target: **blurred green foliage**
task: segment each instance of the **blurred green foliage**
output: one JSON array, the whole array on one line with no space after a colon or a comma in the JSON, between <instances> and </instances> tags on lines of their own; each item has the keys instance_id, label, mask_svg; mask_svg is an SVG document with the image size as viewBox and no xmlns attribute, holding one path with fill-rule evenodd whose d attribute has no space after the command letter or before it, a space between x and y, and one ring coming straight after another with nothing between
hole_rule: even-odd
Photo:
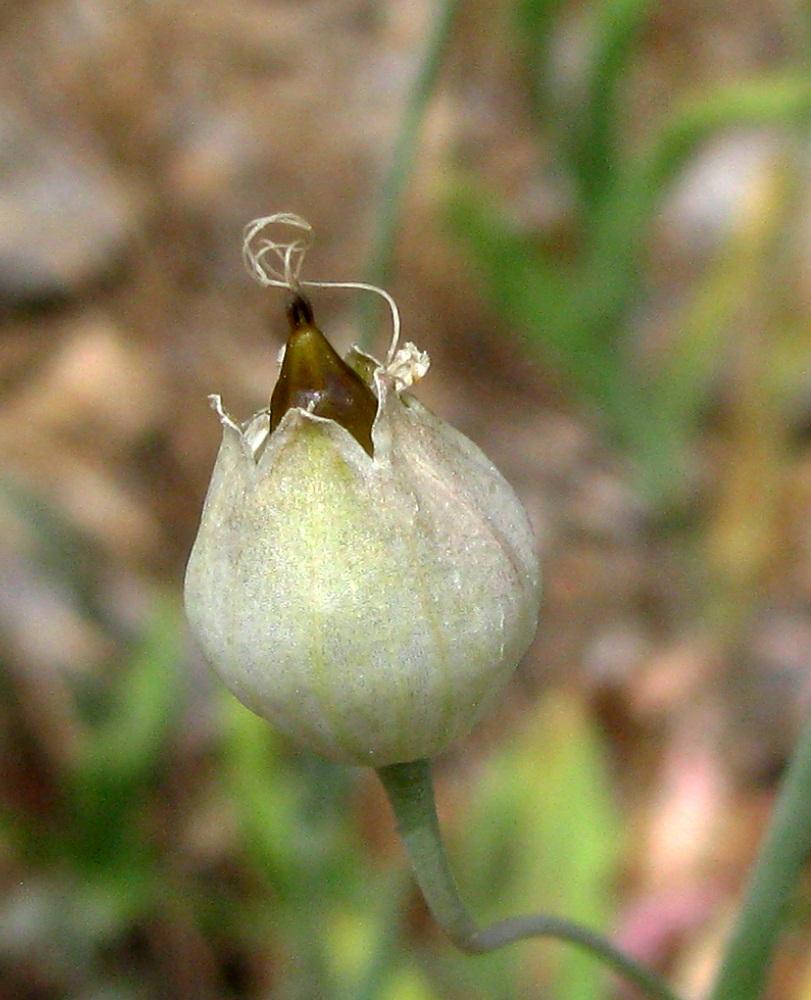
<instances>
[{"instance_id":1,"label":"blurred green foliage","mask_svg":"<svg viewBox=\"0 0 811 1000\"><path fill-rule=\"evenodd\" d=\"M8 971L18 950L24 967L33 966L43 984L80 981L99 975L105 949L149 915L166 895L170 859L154 826L165 787L166 771L171 765L171 738L179 718L181 686L179 680L180 623L176 601L163 601L125 669L107 685L32 693L3 666L2 686L6 702L2 730L2 753L14 756L18 773L15 790L0 797L0 837L5 858L24 874L16 891L7 894L2 918L6 933L0 935L0 970ZM64 698L58 733L42 734L37 725L49 726L49 699ZM58 743L58 756L49 744L51 735ZM30 703L22 709L21 697Z\"/></svg>"},{"instance_id":2,"label":"blurred green foliage","mask_svg":"<svg viewBox=\"0 0 811 1000\"><path fill-rule=\"evenodd\" d=\"M555 0L517 0L516 21L525 74L533 94L539 146L550 155L559 188L570 201L566 233L520 233L475 183L454 197L450 221L472 252L495 308L512 330L554 367L566 385L595 411L609 440L625 449L634 461L644 493L658 505L678 499L685 468L685 451L694 439L697 418L707 399L707 387L719 364L718 341L737 317L737 302L724 295L723 279L710 271L706 286L694 289L698 301L689 324L674 330L667 351L656 366L640 363L631 341L637 316L652 288L649 251L666 197L687 164L709 138L735 126L781 127L787 137L805 135L811 118L811 83L805 63L703 89L698 93L677 94L640 136L630 137L631 90L638 46L658 5L648 0L610 0L590 6L588 26L577 29L591 41L579 86L557 91L552 85L551 41L567 6Z\"/></svg>"}]
</instances>

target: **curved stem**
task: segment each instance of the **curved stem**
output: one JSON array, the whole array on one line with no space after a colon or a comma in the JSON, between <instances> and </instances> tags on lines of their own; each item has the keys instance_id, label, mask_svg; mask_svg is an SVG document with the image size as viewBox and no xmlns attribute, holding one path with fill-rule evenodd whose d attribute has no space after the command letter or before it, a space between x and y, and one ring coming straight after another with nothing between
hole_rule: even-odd
<instances>
[{"instance_id":1,"label":"curved stem","mask_svg":"<svg viewBox=\"0 0 811 1000\"><path fill-rule=\"evenodd\" d=\"M789 901L795 891L811 845L811 719L810 715L780 790L768 833L751 876L744 902L727 948L715 986L710 1000L758 1000L763 994L773 955Z\"/></svg>"},{"instance_id":2,"label":"curved stem","mask_svg":"<svg viewBox=\"0 0 811 1000\"><path fill-rule=\"evenodd\" d=\"M481 954L529 937L549 937L570 942L589 951L622 976L635 984L656 1000L677 1000L676 996L656 973L640 965L599 935L566 920L541 914L515 917L481 928L476 925L461 899L446 856L437 817L430 766L427 759L380 768L377 772L393 809L398 827L418 883L432 915L457 947L469 953Z\"/></svg>"}]
</instances>

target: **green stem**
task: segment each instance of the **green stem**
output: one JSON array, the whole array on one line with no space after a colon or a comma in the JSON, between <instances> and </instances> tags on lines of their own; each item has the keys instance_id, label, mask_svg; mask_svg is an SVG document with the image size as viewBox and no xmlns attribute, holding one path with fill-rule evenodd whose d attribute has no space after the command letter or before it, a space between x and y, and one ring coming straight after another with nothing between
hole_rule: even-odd
<instances>
[{"instance_id":1,"label":"green stem","mask_svg":"<svg viewBox=\"0 0 811 1000\"><path fill-rule=\"evenodd\" d=\"M773 955L791 897L797 885L811 846L811 714L792 761L782 783L768 832L751 876L742 907L724 956L710 1000L758 1000L763 994Z\"/></svg>"},{"instance_id":2,"label":"green stem","mask_svg":"<svg viewBox=\"0 0 811 1000\"><path fill-rule=\"evenodd\" d=\"M461 899L446 856L437 817L429 761L422 760L380 768L377 772L391 804L398 827L418 883L432 915L457 947L469 953L481 954L529 937L550 937L570 942L589 951L619 974L635 984L656 1000L677 1000L675 995L658 975L635 962L599 935L566 920L540 914L514 917L480 929L474 922Z\"/></svg>"},{"instance_id":3,"label":"green stem","mask_svg":"<svg viewBox=\"0 0 811 1000\"><path fill-rule=\"evenodd\" d=\"M396 239L402 213L405 190L412 170L418 145L418 137L452 29L460 0L441 0L440 7L419 69L404 110L389 171L384 179L381 193L377 227L366 280L371 284L381 286L386 284L392 264ZM360 299L360 345L368 350L374 338L371 320L371 299L365 296Z\"/></svg>"}]
</instances>

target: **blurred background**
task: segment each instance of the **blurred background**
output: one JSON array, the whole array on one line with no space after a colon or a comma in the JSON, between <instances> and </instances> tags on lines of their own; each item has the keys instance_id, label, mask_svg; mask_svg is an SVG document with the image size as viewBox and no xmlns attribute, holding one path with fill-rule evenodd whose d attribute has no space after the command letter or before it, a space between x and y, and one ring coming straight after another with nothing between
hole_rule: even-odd
<instances>
[{"instance_id":1,"label":"blurred background","mask_svg":"<svg viewBox=\"0 0 811 1000\"><path fill-rule=\"evenodd\" d=\"M456 753L436 763L440 809L463 891L481 919L541 908L602 927L694 997L707 987L811 691L811 199L811 13L800 0L469 0L454 5L423 0L4 0L0 19L0 1000L311 1000L591 1000L632 996L588 959L554 943L526 944L488 958L458 958L431 925L408 877L387 809L372 775L299 755L219 688L185 634L180 600L182 576L220 436L205 396L215 390L241 419L267 404L285 327L282 294L253 284L241 265L241 228L256 216L295 210L317 229L305 276L345 281L381 274L400 304L405 333L434 359L419 397L479 444L512 482L531 513L545 567L546 588L539 637L497 710ZM802 886L773 979L773 1000L811 999L811 889ZM385 344L387 320L344 291L313 294L318 320L338 346Z\"/></svg>"}]
</instances>

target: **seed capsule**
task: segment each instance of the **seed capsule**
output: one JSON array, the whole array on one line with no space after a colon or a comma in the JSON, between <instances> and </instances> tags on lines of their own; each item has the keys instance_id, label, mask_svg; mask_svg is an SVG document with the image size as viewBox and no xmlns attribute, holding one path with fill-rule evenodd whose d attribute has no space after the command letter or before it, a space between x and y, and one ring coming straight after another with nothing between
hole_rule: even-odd
<instances>
[{"instance_id":1,"label":"seed capsule","mask_svg":"<svg viewBox=\"0 0 811 1000\"><path fill-rule=\"evenodd\" d=\"M386 367L355 351L347 365L332 349L314 323L309 303L297 296L288 311L292 331L270 407L240 427L212 397L223 426L223 438L186 575L185 596L188 621L210 663L234 694L256 713L272 721L298 745L330 759L376 767L433 756L469 732L510 675L534 636L539 600L539 567L528 517L510 486L474 444L425 409L404 387L427 367L427 358L409 344ZM371 387L361 374L372 366Z\"/></svg>"}]
</instances>

